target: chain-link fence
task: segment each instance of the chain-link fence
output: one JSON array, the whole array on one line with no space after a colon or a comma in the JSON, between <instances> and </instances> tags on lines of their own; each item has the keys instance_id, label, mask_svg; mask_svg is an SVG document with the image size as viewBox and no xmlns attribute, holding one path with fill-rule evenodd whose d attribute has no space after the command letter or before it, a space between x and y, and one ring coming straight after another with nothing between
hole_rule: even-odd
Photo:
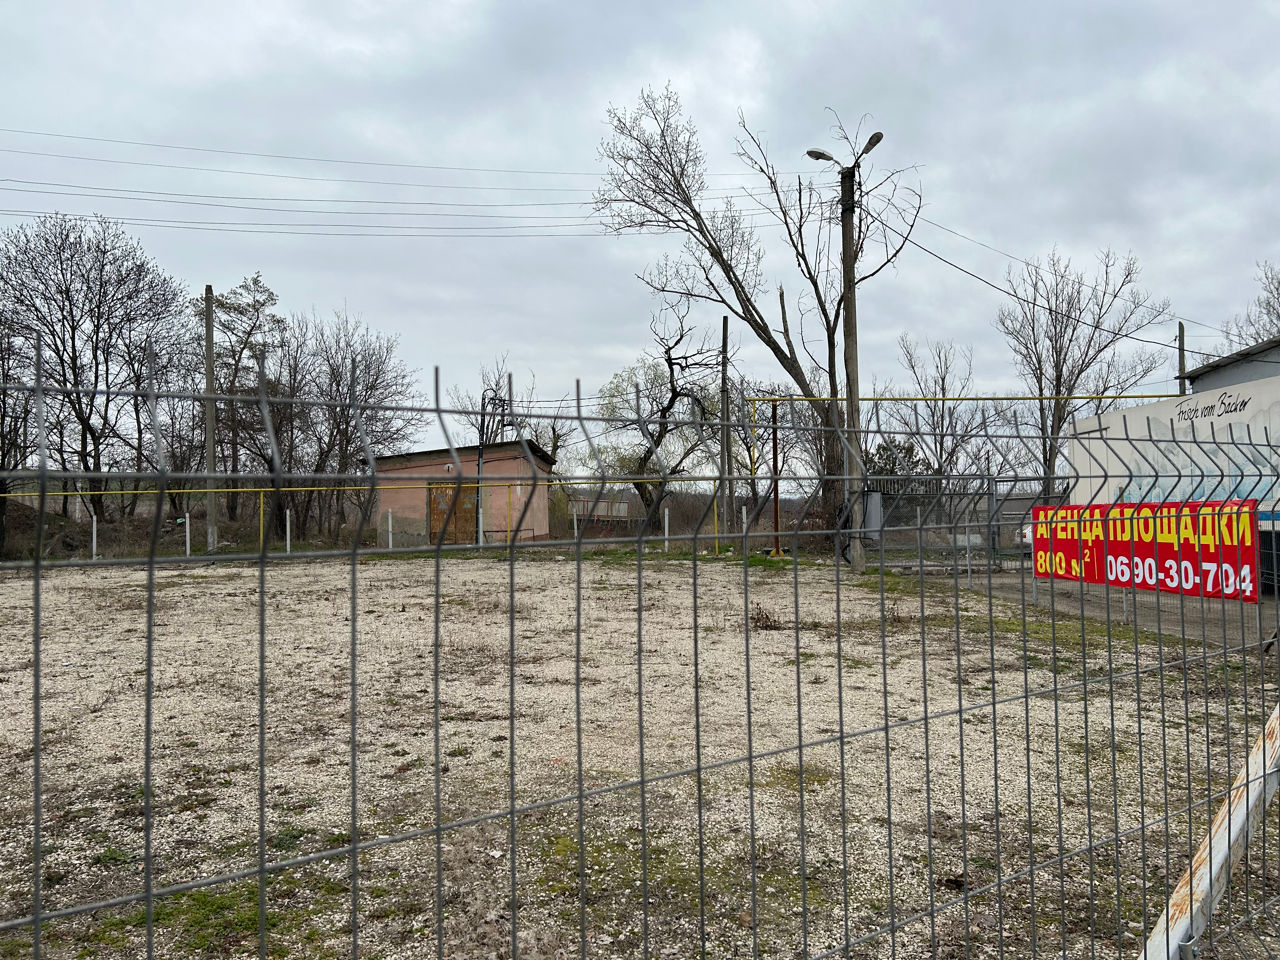
<instances>
[{"instance_id":1,"label":"chain-link fence","mask_svg":"<svg viewBox=\"0 0 1280 960\"><path fill-rule=\"evenodd\" d=\"M429 405L440 449L380 457L358 404L322 411L352 429L359 465L346 473L310 473L283 451L282 430L306 405L263 394L218 401L256 412L266 438L261 468L235 474L174 462L161 421L166 406L201 405L202 396L140 396L153 436L145 468L105 472L59 467L49 453L50 390L10 387L31 394L33 454L4 472L7 494L0 669L0 957L263 956L790 957L1137 956L1164 924L1208 955L1261 957L1274 949L1280 819L1265 806L1276 784L1274 739L1245 767L1280 696L1277 610L1260 570L1270 554L1275 472L1269 444L1253 443L1247 469L1218 470L1214 439L1198 439L1196 501L1169 499L1160 462L1134 455L1036 467L1037 439L991 425L973 466L943 474L860 470L861 457L841 441L838 468L726 470L710 423L704 455L669 464L654 424L577 415L576 457L553 457L521 429L484 450L459 437L460 412ZM131 534L103 552L84 548L82 524L109 526L109 490L140 491ZM296 534L306 490L327 504L323 533ZM650 451L643 475L627 474L620 446ZM852 537L861 542L866 568L841 560ZM230 497L249 507L242 531L226 513ZM1180 957L1178 942L1149 955Z\"/></svg>"}]
</instances>

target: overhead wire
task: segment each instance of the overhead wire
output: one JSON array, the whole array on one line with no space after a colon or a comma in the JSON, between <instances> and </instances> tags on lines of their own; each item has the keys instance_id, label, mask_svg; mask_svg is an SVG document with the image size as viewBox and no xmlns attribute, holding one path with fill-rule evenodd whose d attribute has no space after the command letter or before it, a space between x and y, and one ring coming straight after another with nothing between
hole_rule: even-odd
<instances>
[{"instance_id":1,"label":"overhead wire","mask_svg":"<svg viewBox=\"0 0 1280 960\"><path fill-rule=\"evenodd\" d=\"M919 216L919 220L945 232L1038 271L1046 273L1058 279L1066 278L1067 274L1057 273L1041 265L1022 257L1012 254L953 228L948 227L924 216ZM1167 318L1181 321L1210 330L1220 335L1224 334L1222 328L1170 312ZM1083 285L1097 292L1103 292L1097 285L1085 281ZM1136 306L1141 305L1132 299L1125 300Z\"/></svg>"},{"instance_id":2,"label":"overhead wire","mask_svg":"<svg viewBox=\"0 0 1280 960\"><path fill-rule=\"evenodd\" d=\"M958 264L917 241L908 234L904 233L864 207L864 211L884 227L899 236L907 243L955 270L1010 298L1031 306L1040 305L992 281L969 269ZM1074 320L1079 324L1113 334L1120 338L1163 348L1176 348L1176 344L1152 339L1129 333L1118 333L1103 326L1077 316ZM1215 355L1202 351L1188 350L1185 352L1213 358Z\"/></svg>"},{"instance_id":3,"label":"overhead wire","mask_svg":"<svg viewBox=\"0 0 1280 960\"><path fill-rule=\"evenodd\" d=\"M448 184L341 177L332 177L279 173L255 170L198 166L194 165L78 155L0 147L0 153L13 155L148 168L165 169L236 176L248 176L298 182L397 187L419 189L496 192L594 194L599 186L577 187L477 184ZM708 195L731 193L739 188L733 187L716 187L705 191Z\"/></svg>"},{"instance_id":4,"label":"overhead wire","mask_svg":"<svg viewBox=\"0 0 1280 960\"><path fill-rule=\"evenodd\" d=\"M508 233L492 232L499 230L514 228L509 225L501 225L490 228L474 227L470 228L418 227L421 232L409 232L413 227L396 228L388 231L380 231L372 227L366 230L315 230L225 226L203 221L178 221L125 217L110 217L114 221L125 225L194 231L266 235L367 238L473 238L480 239L544 237L600 237L606 235L600 230L578 232ZM0 215L29 218L43 216L60 215L83 221L94 220L94 215L60 211L21 209L0 209ZM452 230L457 232L429 232Z\"/></svg>"},{"instance_id":5,"label":"overhead wire","mask_svg":"<svg viewBox=\"0 0 1280 960\"><path fill-rule=\"evenodd\" d=\"M212 194L176 191L165 191L48 181L38 181L13 178L0 178L0 183L14 183L29 186L56 187L74 190L103 192L109 196L116 194L138 194L150 197L280 203L339 203L349 205L466 208L591 207L591 201L545 201L477 202L420 200L398 200L338 197L290 197L229 194ZM120 197L120 199L142 199L142 197ZM252 207L247 209L273 209Z\"/></svg>"},{"instance_id":6,"label":"overhead wire","mask_svg":"<svg viewBox=\"0 0 1280 960\"><path fill-rule=\"evenodd\" d=\"M926 217L918 216L919 220L955 236L1024 265L1033 270L1061 279L1068 275L1055 272L1035 262L1000 249L992 245ZM1182 321L1209 330L1220 336L1225 336L1225 332L1219 327L1174 313L1169 312L1157 322ZM889 229L929 254L964 272L968 271L942 258L939 254L922 246L919 242L895 229L864 207L864 211ZM970 273L976 279L1008 295L1008 290L974 274ZM767 210L760 201L761 195L748 192L742 196L755 200L761 208ZM1128 335L1128 338L1160 346L1175 346ZM1188 350L1187 352L1208 357L1218 356L1205 351ZM1084 281L1083 285L1096 292L1103 292L1097 285ZM1120 299L1135 306L1143 306L1136 299L1121 297Z\"/></svg>"},{"instance_id":7,"label":"overhead wire","mask_svg":"<svg viewBox=\"0 0 1280 960\"><path fill-rule=\"evenodd\" d=\"M496 224L489 226L446 226L430 224L412 225L336 224L281 223L278 227L259 221L211 221L112 216L111 220L126 225L209 232L328 237L472 238L581 237L640 236L633 233L619 234L603 229L593 221L574 224ZM82 221L92 220L98 215L55 210L9 208L0 210L0 215L28 218L59 215ZM557 226L567 229L593 225L599 228L580 232L556 232ZM542 230L551 232L503 233L498 230ZM759 224L760 229L772 229L773 224ZM283 229L295 226L299 228L311 226L319 229Z\"/></svg>"},{"instance_id":8,"label":"overhead wire","mask_svg":"<svg viewBox=\"0 0 1280 960\"><path fill-rule=\"evenodd\" d=\"M513 220L553 220L562 222L539 224L496 224L491 227L430 225L431 232L409 233L419 225L301 223L269 221L204 221L135 217L125 219L130 224L220 232L275 233L284 235L441 237L470 235L490 237L597 236L595 231L577 234L561 232L597 222L588 217L545 215L472 214L383 210L382 215ZM20 180L6 177L2 182L21 183L25 187L0 187L7 192L213 207L253 211L358 217L374 215L380 211L304 210L211 202L215 199L260 199ZM93 162L313 182L419 188L423 189L534 192L591 192L591 188L471 184L434 184L286 174L2 148L0 153ZM263 153L0 127L0 133L188 151L222 155L347 165L529 175L598 176L598 173L452 166ZM926 217L918 218L936 228L1034 269L1060 278L1060 274ZM444 206L442 201L407 201L328 198L261 198L269 202ZM884 226L932 257L1006 295L1029 302L997 284L953 262L877 218ZM753 199L762 211L743 216L769 216L760 196L744 186L719 189L727 195L723 199ZM1166 319L1183 321L1222 334L1220 328L1172 313ZM1173 345L1126 333L1123 338L1163 348ZM543 202L536 205L588 206L588 201ZM59 186L80 192L28 189L32 186ZM38 211L7 210L5 215L41 215ZM468 204L464 206L508 207L516 204ZM1188 350L1201 357L1216 356L1206 351ZM1098 286L1085 282L1085 286L1096 291ZM1081 318L1079 322L1103 329ZM526 232L541 228L547 233ZM506 234L499 230L522 231Z\"/></svg>"},{"instance_id":9,"label":"overhead wire","mask_svg":"<svg viewBox=\"0 0 1280 960\"><path fill-rule=\"evenodd\" d=\"M339 165L432 170L458 172L553 176L601 176L601 171L574 171L456 166L407 162L336 158L259 152L114 138L0 127L0 133L110 144L204 153L220 155L283 160ZM741 176L740 172L708 172L706 176Z\"/></svg>"},{"instance_id":10,"label":"overhead wire","mask_svg":"<svg viewBox=\"0 0 1280 960\"><path fill-rule=\"evenodd\" d=\"M304 215L322 215L359 217L384 216L433 218L516 220L547 220L568 221L576 225L602 223L601 219L589 212L573 215L513 213L509 214L444 211L353 210L333 209L296 209L288 207L235 204L212 201L173 199L166 197L116 195L93 192L76 192L72 190L47 190L0 186L0 192L18 193L45 196L58 196L183 206L192 206L253 212L271 212ZM9 178L0 178L0 183L16 182ZM746 213L747 217L759 217L758 213ZM346 201L334 200L339 204Z\"/></svg>"}]
</instances>

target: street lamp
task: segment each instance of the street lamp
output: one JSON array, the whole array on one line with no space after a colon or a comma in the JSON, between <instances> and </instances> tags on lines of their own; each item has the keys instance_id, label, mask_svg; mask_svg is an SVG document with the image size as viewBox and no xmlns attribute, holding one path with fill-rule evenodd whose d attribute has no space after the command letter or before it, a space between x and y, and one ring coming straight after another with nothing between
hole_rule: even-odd
<instances>
[{"instance_id":1,"label":"street lamp","mask_svg":"<svg viewBox=\"0 0 1280 960\"><path fill-rule=\"evenodd\" d=\"M860 160L880 143L884 133L877 131L872 133L851 165L840 167L841 198L840 209L842 248L842 286L844 306L842 325L846 387L846 419L849 449L853 454L846 481L853 487L849 501L851 530L859 530L862 525L861 479L863 472L861 461L857 332L856 297L856 263L859 252L856 212L861 195ZM850 536L849 563L857 573L866 568L860 536ZM831 154L818 148L806 150L806 156L818 161L838 163Z\"/></svg>"}]
</instances>

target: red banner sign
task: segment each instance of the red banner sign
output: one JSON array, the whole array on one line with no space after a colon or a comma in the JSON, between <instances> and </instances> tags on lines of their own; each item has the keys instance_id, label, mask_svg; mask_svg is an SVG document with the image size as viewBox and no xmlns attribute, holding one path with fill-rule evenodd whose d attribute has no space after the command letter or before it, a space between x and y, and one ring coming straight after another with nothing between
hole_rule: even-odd
<instances>
[{"instance_id":1,"label":"red banner sign","mask_svg":"<svg viewBox=\"0 0 1280 960\"><path fill-rule=\"evenodd\" d=\"M1257 500L1220 500L1171 503L1129 503L1032 508L1035 576L1198 596L1259 602Z\"/></svg>"}]
</instances>

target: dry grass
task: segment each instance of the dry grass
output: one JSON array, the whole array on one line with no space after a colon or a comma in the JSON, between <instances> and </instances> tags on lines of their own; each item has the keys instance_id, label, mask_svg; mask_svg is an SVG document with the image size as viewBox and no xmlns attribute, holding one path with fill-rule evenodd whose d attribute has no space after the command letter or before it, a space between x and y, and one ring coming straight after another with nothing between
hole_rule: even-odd
<instances>
[{"instance_id":1,"label":"dry grass","mask_svg":"<svg viewBox=\"0 0 1280 960\"><path fill-rule=\"evenodd\" d=\"M369 562L357 566L357 810L362 840L434 828L437 785L444 833L438 869L433 835L378 846L360 855L359 939L368 957L434 956L436 915L442 916L446 956L509 956L513 853L520 953L527 956L576 956L584 927L590 956L641 956L646 932L651 956L695 956L704 925L709 956L818 954L852 937L856 956L1028 955L1033 931L1041 954L1132 951L1186 859L1187 833L1207 819L1203 809L1139 830L1213 787L1221 790L1247 747L1242 703L1250 703L1255 733L1264 708L1257 670L1234 655L1201 668L1153 668L1183 656L1183 640L1069 619L1052 624L997 600L892 577L839 584L832 565L802 565L798 606L789 567L699 564L696 647L691 563L648 560L639 586L633 562L602 556L584 563L520 557L510 584L505 561L447 560L438 585L432 561ZM343 846L350 836L350 566L294 563L269 567L266 598L259 598L256 568L213 566L156 572L154 637L153 862L157 887L254 867L258 856L258 614L266 614L265 843L270 862ZM42 724L45 910L134 893L142 890L146 571L56 570L43 581ZM31 913L31 579L15 577L0 584L6 619L0 642L0 921ZM348 956L350 936L350 861L340 855L274 874L265 886L270 956ZM160 899L153 920L159 954L168 957L256 955L258 883L250 878ZM135 957L145 941L145 911L137 904L48 923L46 956ZM28 931L0 932L0 957L30 955ZM646 790L608 789L640 777L640 706L643 710ZM1253 897L1276 881L1261 862L1252 870ZM510 822L513 747L515 805L546 804ZM749 646L752 764L747 757ZM592 794L578 807L579 731L582 787ZM439 696L439 774L433 710ZM702 686L695 716L694 655ZM703 777L688 774L701 750Z\"/></svg>"}]
</instances>

